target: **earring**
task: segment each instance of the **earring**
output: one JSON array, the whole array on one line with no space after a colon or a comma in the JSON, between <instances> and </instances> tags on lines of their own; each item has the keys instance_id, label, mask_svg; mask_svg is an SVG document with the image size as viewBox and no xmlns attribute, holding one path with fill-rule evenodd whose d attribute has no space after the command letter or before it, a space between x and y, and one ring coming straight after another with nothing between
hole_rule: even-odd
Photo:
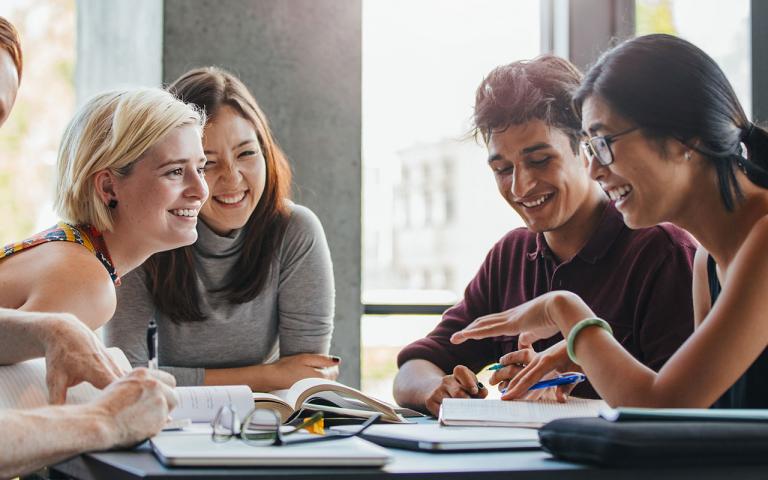
<instances>
[{"instance_id":1,"label":"earring","mask_svg":"<svg viewBox=\"0 0 768 480\"><path fill-rule=\"evenodd\" d=\"M115 199L111 199L108 204L108 206L110 209L114 209L118 205L118 201Z\"/></svg>"},{"instance_id":2,"label":"earring","mask_svg":"<svg viewBox=\"0 0 768 480\"><path fill-rule=\"evenodd\" d=\"M690 150L688 150L684 153L684 157L686 161L690 161L691 159L691 154Z\"/></svg>"}]
</instances>

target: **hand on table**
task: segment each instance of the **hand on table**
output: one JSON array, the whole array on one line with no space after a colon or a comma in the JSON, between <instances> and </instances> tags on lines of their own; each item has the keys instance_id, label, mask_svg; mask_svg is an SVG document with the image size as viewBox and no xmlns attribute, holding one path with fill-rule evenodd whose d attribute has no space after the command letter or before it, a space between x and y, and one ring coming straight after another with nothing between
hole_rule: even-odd
<instances>
[{"instance_id":1,"label":"hand on table","mask_svg":"<svg viewBox=\"0 0 768 480\"><path fill-rule=\"evenodd\" d=\"M336 380L339 374L339 369L340 361L339 357L321 354L304 353L283 357L274 363L266 365L271 371L272 383L277 387L274 389L283 389L288 388L298 381L305 378L320 378L330 380Z\"/></svg>"}]
</instances>

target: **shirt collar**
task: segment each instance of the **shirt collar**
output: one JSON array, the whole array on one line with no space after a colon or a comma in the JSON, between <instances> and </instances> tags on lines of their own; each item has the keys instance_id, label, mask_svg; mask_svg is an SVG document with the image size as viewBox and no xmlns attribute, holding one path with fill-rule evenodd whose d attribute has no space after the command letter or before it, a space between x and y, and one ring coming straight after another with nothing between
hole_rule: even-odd
<instances>
[{"instance_id":1,"label":"shirt collar","mask_svg":"<svg viewBox=\"0 0 768 480\"><path fill-rule=\"evenodd\" d=\"M621 213L617 210L611 201L604 209L596 229L586 244L579 252L576 256L589 263L595 263L606 254L618 236L625 226ZM552 258L554 256L550 248L547 244L543 233L536 234L536 249L527 254L529 260L534 260L538 257L548 257Z\"/></svg>"},{"instance_id":2,"label":"shirt collar","mask_svg":"<svg viewBox=\"0 0 768 480\"><path fill-rule=\"evenodd\" d=\"M241 240L243 229L234 230L225 235L220 235L211 229L205 222L198 218L197 226L198 238L194 245L197 251L207 255L212 255L217 256L222 255L226 256L238 252L241 246Z\"/></svg>"}]
</instances>

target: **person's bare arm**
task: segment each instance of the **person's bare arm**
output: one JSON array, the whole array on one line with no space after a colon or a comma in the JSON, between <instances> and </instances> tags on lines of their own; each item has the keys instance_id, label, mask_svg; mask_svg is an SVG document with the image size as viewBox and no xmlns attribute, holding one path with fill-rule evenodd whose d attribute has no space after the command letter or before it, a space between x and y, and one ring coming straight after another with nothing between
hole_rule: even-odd
<instances>
[{"instance_id":1,"label":"person's bare arm","mask_svg":"<svg viewBox=\"0 0 768 480\"><path fill-rule=\"evenodd\" d=\"M92 330L96 330L110 320L114 312L116 304L116 297L114 287L109 279L100 278L107 273L99 264L103 271L97 271L90 274L84 273L89 269L83 268L79 274L62 267L62 273L50 273L53 277L42 280L33 287L27 300L19 309L23 311L46 312L65 312L73 315ZM80 276L77 282L64 282L53 280L53 278L67 278L74 276Z\"/></svg>"},{"instance_id":2,"label":"person's bare arm","mask_svg":"<svg viewBox=\"0 0 768 480\"><path fill-rule=\"evenodd\" d=\"M9 257L3 264L3 275L7 282L10 274L16 282L13 286L14 292L12 305L21 311L34 312L65 312L75 316L93 331L102 326L113 316L116 303L115 288L107 271L95 256L81 245L65 242L52 242L35 247L22 255Z\"/></svg>"},{"instance_id":3,"label":"person's bare arm","mask_svg":"<svg viewBox=\"0 0 768 480\"><path fill-rule=\"evenodd\" d=\"M171 376L162 372L151 372L145 369L137 369L129 375L111 385L96 400L84 405L54 406L28 410L0 410L0 449L3 453L0 463L0 477L7 478L25 474L79 453L110 448L114 446L128 446L156 434L167 421L168 413L177 403L171 387L175 384Z\"/></svg>"},{"instance_id":4,"label":"person's bare arm","mask_svg":"<svg viewBox=\"0 0 768 480\"><path fill-rule=\"evenodd\" d=\"M489 391L479 383L474 373L466 367L461 365L455 367L452 374L447 375L438 367L429 361L421 359L412 359L402 365L397 374L394 383L394 398L399 405L424 412L428 412L435 416L438 415L440 406L444 398L485 398Z\"/></svg>"},{"instance_id":5,"label":"person's bare arm","mask_svg":"<svg viewBox=\"0 0 768 480\"><path fill-rule=\"evenodd\" d=\"M46 348L45 338L48 330L52 329L56 330L56 325L60 319L61 314L43 314L32 312L21 311L5 308L0 308L0 365L7 365L39 357L45 356Z\"/></svg>"},{"instance_id":6,"label":"person's bare arm","mask_svg":"<svg viewBox=\"0 0 768 480\"><path fill-rule=\"evenodd\" d=\"M25 474L84 451L106 449L110 446L108 420L91 405L49 407L29 410L0 410L0 425L4 433L0 438L0 448L4 452L3 459L0 463L0 477L7 478Z\"/></svg>"},{"instance_id":7,"label":"person's bare arm","mask_svg":"<svg viewBox=\"0 0 768 480\"><path fill-rule=\"evenodd\" d=\"M765 321L766 293L768 289L768 259L763 250L768 241L768 219L763 219L755 224L728 268L727 277L718 301L691 336L657 374L636 360L605 330L593 327L582 330L575 343L575 354L582 368L597 391L610 405L660 407L692 407L707 408L723 394L755 360L768 345L768 325ZM572 327L582 319L594 316L590 308L576 295L568 292L552 292L502 314L484 317L452 337L454 343L500 335L515 335L529 330L538 338L544 338L560 331L566 338Z\"/></svg>"},{"instance_id":8,"label":"person's bare arm","mask_svg":"<svg viewBox=\"0 0 768 480\"><path fill-rule=\"evenodd\" d=\"M80 383L86 381L98 388L104 388L125 373L109 355L102 343L90 329L72 315L64 313L45 313L18 311L10 309L0 309L0 364L10 364L42 356L46 358L47 373L46 377L50 402L56 404L65 403L67 389Z\"/></svg>"},{"instance_id":9,"label":"person's bare arm","mask_svg":"<svg viewBox=\"0 0 768 480\"><path fill-rule=\"evenodd\" d=\"M322 354L305 353L283 357L274 363L232 368L205 369L204 385L222 385L243 384L247 385L254 391L264 392L289 388L296 382L305 378L321 378L329 380L334 380L338 377L340 358Z\"/></svg>"}]
</instances>

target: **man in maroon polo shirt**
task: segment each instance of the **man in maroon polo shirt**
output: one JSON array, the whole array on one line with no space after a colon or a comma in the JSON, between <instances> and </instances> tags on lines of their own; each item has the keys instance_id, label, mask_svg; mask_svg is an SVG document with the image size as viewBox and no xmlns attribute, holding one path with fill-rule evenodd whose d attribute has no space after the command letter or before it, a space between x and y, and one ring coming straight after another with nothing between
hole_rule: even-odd
<instances>
[{"instance_id":1,"label":"man in maroon polo shirt","mask_svg":"<svg viewBox=\"0 0 768 480\"><path fill-rule=\"evenodd\" d=\"M494 173L499 191L528 227L512 230L493 246L459 303L445 312L439 325L426 337L406 346L398 356L399 371L394 383L395 398L401 405L437 414L443 398L484 398L488 392L474 374L520 346L525 363L538 362L537 375L579 368L568 361L561 336L535 342L532 348L514 337L493 338L453 345L448 339L480 316L502 312L552 290L571 290L585 300L598 316L610 322L617 340L640 361L657 371L693 331L691 285L695 243L687 233L669 224L631 231L598 184L590 179L586 157L579 152L580 120L571 106L571 95L581 80L581 75L571 63L551 55L528 61L517 62L494 69L477 89L474 114L475 134L482 137L489 151L488 163ZM494 373L490 383L503 385L520 370L513 364ZM587 382L576 386L572 394L584 397L597 397Z\"/></svg>"}]
</instances>

